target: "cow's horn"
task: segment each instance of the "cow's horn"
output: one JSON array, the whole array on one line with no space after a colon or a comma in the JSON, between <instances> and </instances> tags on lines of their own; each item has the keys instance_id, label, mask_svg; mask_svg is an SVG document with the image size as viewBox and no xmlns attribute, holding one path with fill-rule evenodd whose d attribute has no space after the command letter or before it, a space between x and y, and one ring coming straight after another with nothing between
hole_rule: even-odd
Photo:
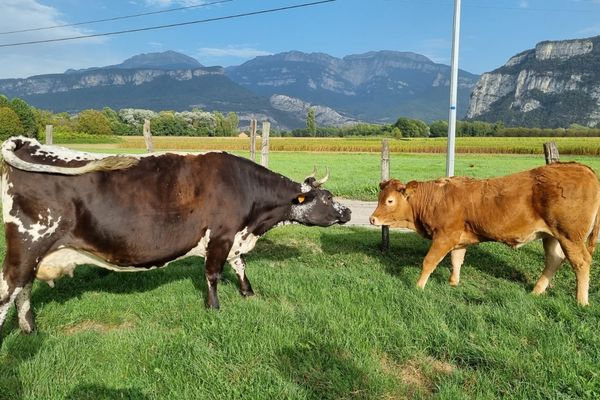
<instances>
[{"instance_id":1,"label":"cow's horn","mask_svg":"<svg viewBox=\"0 0 600 400\"><path fill-rule=\"evenodd\" d=\"M315 183L319 186L325 183L329 178L329 171L327 167L326 168L326 175Z\"/></svg>"},{"instance_id":2,"label":"cow's horn","mask_svg":"<svg viewBox=\"0 0 600 400\"><path fill-rule=\"evenodd\" d=\"M309 179L310 178L315 178L317 172L316 165L313 168L313 172L308 176L304 178L305 181Z\"/></svg>"}]
</instances>

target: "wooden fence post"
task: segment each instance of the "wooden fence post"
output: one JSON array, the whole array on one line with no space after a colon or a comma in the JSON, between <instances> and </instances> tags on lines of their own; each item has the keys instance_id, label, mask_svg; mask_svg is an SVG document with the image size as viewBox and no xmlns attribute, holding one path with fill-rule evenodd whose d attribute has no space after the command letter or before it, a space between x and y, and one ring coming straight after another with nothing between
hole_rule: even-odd
<instances>
[{"instance_id":1,"label":"wooden fence post","mask_svg":"<svg viewBox=\"0 0 600 400\"><path fill-rule=\"evenodd\" d=\"M389 144L388 139L383 139L382 143L381 160L381 182L389 180L390 176L390 165ZM381 252L387 252L389 248L389 226L382 226L382 235Z\"/></svg>"},{"instance_id":2,"label":"wooden fence post","mask_svg":"<svg viewBox=\"0 0 600 400\"><path fill-rule=\"evenodd\" d=\"M143 135L147 150L149 153L153 152L152 135L151 136L150 125L150 120L148 119L144 119L143 131Z\"/></svg>"},{"instance_id":3,"label":"wooden fence post","mask_svg":"<svg viewBox=\"0 0 600 400\"><path fill-rule=\"evenodd\" d=\"M548 142L543 145L545 157L546 164L551 164L559 161L559 153L557 147L556 142L552 141L553 142Z\"/></svg>"},{"instance_id":4,"label":"wooden fence post","mask_svg":"<svg viewBox=\"0 0 600 400\"><path fill-rule=\"evenodd\" d=\"M269 156L269 142L270 124L269 120L262 123L262 144L261 161L261 165L268 168Z\"/></svg>"},{"instance_id":5,"label":"wooden fence post","mask_svg":"<svg viewBox=\"0 0 600 400\"><path fill-rule=\"evenodd\" d=\"M49 124L47 126L46 124L45 137L45 143L48 145L52 145L53 143L53 125Z\"/></svg>"},{"instance_id":6,"label":"wooden fence post","mask_svg":"<svg viewBox=\"0 0 600 400\"><path fill-rule=\"evenodd\" d=\"M250 159L254 162L256 162L256 138L257 124L257 120L255 119L251 119L250 122Z\"/></svg>"}]
</instances>

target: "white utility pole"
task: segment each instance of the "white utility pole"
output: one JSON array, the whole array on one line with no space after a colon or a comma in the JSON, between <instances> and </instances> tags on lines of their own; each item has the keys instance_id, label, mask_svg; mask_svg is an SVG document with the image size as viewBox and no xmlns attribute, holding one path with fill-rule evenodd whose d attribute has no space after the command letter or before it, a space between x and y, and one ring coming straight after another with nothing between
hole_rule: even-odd
<instances>
[{"instance_id":1,"label":"white utility pole","mask_svg":"<svg viewBox=\"0 0 600 400\"><path fill-rule=\"evenodd\" d=\"M450 98L449 116L448 125L448 142L446 168L446 176L454 176L455 145L456 121L457 111L457 94L458 72L459 47L460 27L460 20L461 0L455 0L453 30L453 38L451 62Z\"/></svg>"}]
</instances>

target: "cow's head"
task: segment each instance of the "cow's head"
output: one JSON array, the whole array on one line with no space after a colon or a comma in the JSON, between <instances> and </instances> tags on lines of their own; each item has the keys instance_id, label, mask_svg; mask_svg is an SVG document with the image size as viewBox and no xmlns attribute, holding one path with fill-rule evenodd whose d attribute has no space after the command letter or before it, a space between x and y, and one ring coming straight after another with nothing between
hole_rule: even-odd
<instances>
[{"instance_id":1,"label":"cow's head","mask_svg":"<svg viewBox=\"0 0 600 400\"><path fill-rule=\"evenodd\" d=\"M408 199L415 189L413 182L406 185L397 180L393 179L380 183L380 191L378 201L378 205L376 209L370 217L370 223L377 226L386 225L393 227L399 227L403 228L410 227L413 217L412 208L408 201Z\"/></svg>"},{"instance_id":2,"label":"cow's head","mask_svg":"<svg viewBox=\"0 0 600 400\"><path fill-rule=\"evenodd\" d=\"M342 224L348 222L351 217L351 210L338 202L334 201L332 193L320 187L329 179L329 172L327 172L325 177L319 180L315 179L316 169L311 176L306 177L301 187L301 190L292 201L290 216L290 220L309 226L329 226L338 223Z\"/></svg>"}]
</instances>

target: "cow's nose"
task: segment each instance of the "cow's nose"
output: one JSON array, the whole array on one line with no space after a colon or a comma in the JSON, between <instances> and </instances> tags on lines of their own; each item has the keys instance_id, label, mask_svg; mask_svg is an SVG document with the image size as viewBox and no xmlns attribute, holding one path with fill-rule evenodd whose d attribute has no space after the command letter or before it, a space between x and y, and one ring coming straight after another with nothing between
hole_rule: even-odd
<instances>
[{"instance_id":1,"label":"cow's nose","mask_svg":"<svg viewBox=\"0 0 600 400\"><path fill-rule=\"evenodd\" d=\"M372 225L379 225L378 220L377 218L372 215L369 220Z\"/></svg>"}]
</instances>

